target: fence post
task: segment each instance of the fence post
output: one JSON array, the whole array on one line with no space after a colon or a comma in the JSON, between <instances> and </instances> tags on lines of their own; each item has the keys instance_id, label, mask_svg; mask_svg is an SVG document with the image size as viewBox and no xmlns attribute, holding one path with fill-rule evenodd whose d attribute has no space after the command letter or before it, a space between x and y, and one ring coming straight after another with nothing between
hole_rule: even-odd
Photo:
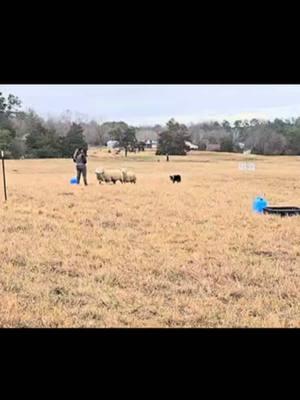
<instances>
[{"instance_id":1,"label":"fence post","mask_svg":"<svg viewBox=\"0 0 300 400\"><path fill-rule=\"evenodd\" d=\"M7 195L6 184L5 167L4 156L4 152L2 149L1 153L2 163L3 179L4 191L5 201L7 201Z\"/></svg>"}]
</instances>

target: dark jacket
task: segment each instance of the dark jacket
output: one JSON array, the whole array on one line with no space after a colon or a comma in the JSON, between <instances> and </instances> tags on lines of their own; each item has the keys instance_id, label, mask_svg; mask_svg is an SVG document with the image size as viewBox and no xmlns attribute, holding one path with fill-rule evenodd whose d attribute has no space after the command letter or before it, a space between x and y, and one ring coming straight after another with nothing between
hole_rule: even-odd
<instances>
[{"instance_id":1,"label":"dark jacket","mask_svg":"<svg viewBox=\"0 0 300 400\"><path fill-rule=\"evenodd\" d=\"M87 162L87 159L85 153L83 151L79 152L76 150L73 157L73 160L79 168L80 167L85 166Z\"/></svg>"}]
</instances>

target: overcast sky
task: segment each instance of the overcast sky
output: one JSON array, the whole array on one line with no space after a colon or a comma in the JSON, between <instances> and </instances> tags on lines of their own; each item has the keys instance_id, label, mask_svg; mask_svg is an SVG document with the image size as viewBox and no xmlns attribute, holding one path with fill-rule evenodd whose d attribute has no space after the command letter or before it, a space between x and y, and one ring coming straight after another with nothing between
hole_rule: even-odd
<instances>
[{"instance_id":1,"label":"overcast sky","mask_svg":"<svg viewBox=\"0 0 300 400\"><path fill-rule=\"evenodd\" d=\"M172 117L180 122L188 124L208 120L228 120L257 118L272 119L276 117L287 118L300 116L300 85L4 85L0 85L0 91L5 95L11 93L19 97L23 103L23 109L33 108L36 112L46 118L50 116L57 116L69 109L75 117L76 113L82 113L86 118L101 121L118 121L122 120L130 124L138 125L159 123L164 124Z\"/></svg>"}]
</instances>

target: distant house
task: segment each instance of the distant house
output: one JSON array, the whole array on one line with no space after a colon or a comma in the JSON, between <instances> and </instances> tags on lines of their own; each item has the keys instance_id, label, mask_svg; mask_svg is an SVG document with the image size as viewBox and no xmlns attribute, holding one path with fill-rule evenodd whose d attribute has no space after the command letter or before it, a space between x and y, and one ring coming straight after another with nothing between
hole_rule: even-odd
<instances>
[{"instance_id":1,"label":"distant house","mask_svg":"<svg viewBox=\"0 0 300 400\"><path fill-rule=\"evenodd\" d=\"M111 140L107 142L107 147L111 149L114 148L118 147L119 146L119 142L115 140Z\"/></svg>"},{"instance_id":2,"label":"distant house","mask_svg":"<svg viewBox=\"0 0 300 400\"><path fill-rule=\"evenodd\" d=\"M198 146L193 144L194 143L188 142L190 141L185 141L185 145L190 149L188 150L197 150L198 148Z\"/></svg>"},{"instance_id":3,"label":"distant house","mask_svg":"<svg viewBox=\"0 0 300 400\"><path fill-rule=\"evenodd\" d=\"M221 149L221 145L219 144L207 144L206 149L206 151L220 151Z\"/></svg>"},{"instance_id":4,"label":"distant house","mask_svg":"<svg viewBox=\"0 0 300 400\"><path fill-rule=\"evenodd\" d=\"M157 146L158 142L156 140L152 140L148 139L145 143L146 143L146 148L153 149L153 148L157 148Z\"/></svg>"}]
</instances>

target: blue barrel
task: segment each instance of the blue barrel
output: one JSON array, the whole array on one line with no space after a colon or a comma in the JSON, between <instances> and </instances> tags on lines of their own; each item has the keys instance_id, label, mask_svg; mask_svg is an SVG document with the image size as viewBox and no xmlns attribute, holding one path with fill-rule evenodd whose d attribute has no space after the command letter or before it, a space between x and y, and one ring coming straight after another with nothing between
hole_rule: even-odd
<instances>
[{"instance_id":1,"label":"blue barrel","mask_svg":"<svg viewBox=\"0 0 300 400\"><path fill-rule=\"evenodd\" d=\"M253 202L253 211L257 213L263 213L264 208L268 206L268 203L264 198L260 197L256 197Z\"/></svg>"},{"instance_id":2,"label":"blue barrel","mask_svg":"<svg viewBox=\"0 0 300 400\"><path fill-rule=\"evenodd\" d=\"M70 181L70 184L75 185L73 184L77 184L77 177L73 177Z\"/></svg>"}]
</instances>

